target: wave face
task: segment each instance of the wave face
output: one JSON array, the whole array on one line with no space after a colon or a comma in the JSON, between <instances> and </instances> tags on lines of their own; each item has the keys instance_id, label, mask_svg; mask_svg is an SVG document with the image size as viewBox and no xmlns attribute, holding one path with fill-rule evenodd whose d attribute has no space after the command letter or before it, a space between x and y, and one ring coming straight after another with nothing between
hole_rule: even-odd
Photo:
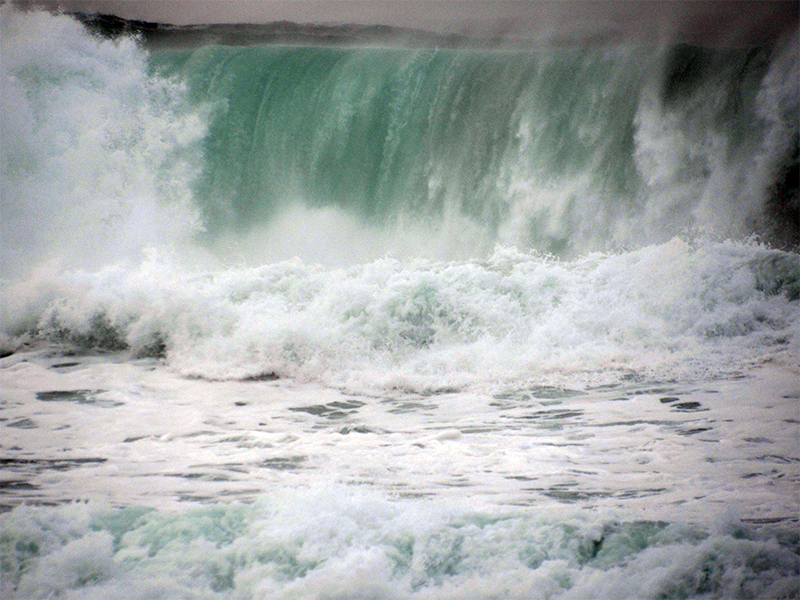
<instances>
[{"instance_id":1,"label":"wave face","mask_svg":"<svg viewBox=\"0 0 800 600\"><path fill-rule=\"evenodd\" d=\"M645 370L730 372L741 362L786 353L796 341L799 257L768 246L796 243L798 110L796 38L750 50L614 46L510 51L262 46L178 48L147 52L130 39L108 40L92 36L71 18L3 9L3 28L3 218L4 333L165 357L183 374L220 378L280 374L340 383L436 387L557 372L620 373ZM763 241L743 241L755 232Z\"/></svg>"},{"instance_id":2,"label":"wave face","mask_svg":"<svg viewBox=\"0 0 800 600\"><path fill-rule=\"evenodd\" d=\"M486 253L497 242L570 257L592 250L660 242L695 229L729 236L756 234L779 244L798 243L797 222L786 209L797 211L796 171L798 139L797 44L793 42L748 50L719 50L677 45L671 47L555 48L529 52L469 51L386 48L256 47L207 46L200 49L153 52L150 63L154 73L186 82L190 97L210 110L209 130L203 142L205 166L195 189L211 232L247 230L286 211L288 206L333 207L379 229L398 222L429 223L455 237L468 222L481 234L459 254Z\"/></svg>"},{"instance_id":3,"label":"wave face","mask_svg":"<svg viewBox=\"0 0 800 600\"><path fill-rule=\"evenodd\" d=\"M213 46L145 52L129 39L112 41L92 36L72 19L39 13L22 14L4 10L3 68L4 195L8 200L3 231L6 275L21 273L10 264L40 262L55 254L120 257L139 248L194 237L202 227L205 246L256 260L301 257L313 262L358 262L390 253L448 259L490 255L496 243L571 258L591 251L638 247L700 232L726 237L756 235L780 248L798 244L798 79L797 37L753 49L707 49L683 45L656 47L626 45L517 51L261 46ZM350 233L331 239L336 229Z\"/></svg>"}]
</instances>

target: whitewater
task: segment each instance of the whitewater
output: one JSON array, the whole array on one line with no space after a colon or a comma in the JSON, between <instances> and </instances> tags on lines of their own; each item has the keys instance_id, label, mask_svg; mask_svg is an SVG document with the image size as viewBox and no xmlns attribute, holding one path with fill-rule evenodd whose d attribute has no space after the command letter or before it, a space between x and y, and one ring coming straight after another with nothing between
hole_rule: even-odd
<instances>
[{"instance_id":1,"label":"whitewater","mask_svg":"<svg viewBox=\"0 0 800 600\"><path fill-rule=\"evenodd\" d=\"M557 599L800 598L800 224L798 220L799 70L797 33L754 47L708 47L635 41L460 48L351 39L349 44L249 43L219 44L202 28L152 36L105 35L70 16L2 7L0 284L0 593L4 598L133 599Z\"/></svg>"}]
</instances>

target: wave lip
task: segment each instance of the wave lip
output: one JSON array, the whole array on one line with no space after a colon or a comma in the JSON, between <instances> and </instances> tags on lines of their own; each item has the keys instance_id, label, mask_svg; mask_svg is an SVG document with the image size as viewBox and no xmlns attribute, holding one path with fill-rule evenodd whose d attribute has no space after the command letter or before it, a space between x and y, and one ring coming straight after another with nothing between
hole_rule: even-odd
<instances>
[{"instance_id":1,"label":"wave lip","mask_svg":"<svg viewBox=\"0 0 800 600\"><path fill-rule=\"evenodd\" d=\"M356 24L324 25L279 21L261 25L241 23L236 24L175 25L124 19L111 15L88 13L71 13L91 31L105 37L136 36L150 49L173 48L195 48L212 44L230 46L243 46L273 44L278 45L321 46L360 46L383 45L398 47L441 48L485 48L498 47L502 40L473 38L458 34L439 34L417 29L384 25L362 25Z\"/></svg>"},{"instance_id":2,"label":"wave lip","mask_svg":"<svg viewBox=\"0 0 800 600\"><path fill-rule=\"evenodd\" d=\"M221 12L211 3L192 3L190 10L182 2L155 10L151 7L117 5L117 15L78 15L109 34L139 28L151 33L154 29L149 21L161 21L161 29L183 34L206 27L215 27L222 34L217 38L239 43L229 32L236 27L256 33L254 39L271 39L269 30L274 30L296 40L348 40L365 30L369 40L377 34L385 39L410 39L430 43L449 39L474 45L497 44L527 47L540 44L577 45L621 43L628 41L660 44L682 42L705 46L753 46L771 42L795 28L798 21L797 3L785 0L766 3L752 0L693 2L602 3L587 1L521 3L512 1L474 2L465 5L442 0L406 4L400 12L389 3L356 1L310 6L303 2L284 2L259 11L258 6L229 5ZM28 0L18 0L17 5L24 6ZM47 0L36 5L48 5Z\"/></svg>"}]
</instances>

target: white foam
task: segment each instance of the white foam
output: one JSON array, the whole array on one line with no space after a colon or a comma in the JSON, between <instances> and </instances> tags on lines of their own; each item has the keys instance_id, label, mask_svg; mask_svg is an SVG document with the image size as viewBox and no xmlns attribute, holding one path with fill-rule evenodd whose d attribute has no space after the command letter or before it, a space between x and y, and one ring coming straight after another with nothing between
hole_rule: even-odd
<instances>
[{"instance_id":1,"label":"white foam","mask_svg":"<svg viewBox=\"0 0 800 600\"><path fill-rule=\"evenodd\" d=\"M797 557L787 545L742 529L708 533L699 528L605 521L599 515L510 513L491 516L431 503L389 501L380 495L349 489L322 487L306 492L278 492L256 505L189 509L176 514L155 513L126 515L96 506L87 508L19 510L1 517L8 540L19 544L8 565L18 569L22 560L30 563L17 588L18 572L4 585L9 598L45 598L54 593L76 599L207 597L236 598L376 598L382 600L453 600L467 597L481 600L490 598L575 600L588 597L611 600L653 598L669 595L694 597L707 592L732 597L745 593L758 598L779 591L796 594ZM74 515L81 517L81 526L73 526L75 539L57 539L52 530ZM119 535L119 548L113 548L107 528ZM39 553L24 554L29 542L43 548Z\"/></svg>"},{"instance_id":2,"label":"white foam","mask_svg":"<svg viewBox=\"0 0 800 600\"><path fill-rule=\"evenodd\" d=\"M7 335L31 330L46 338L114 348L128 345L134 354L149 353L162 344L170 365L183 374L215 379L251 377L270 372L334 385L433 389L525 379L546 381L581 374L590 379L611 380L632 372L660 378L697 377L733 372L756 361L777 360L792 365L798 315L790 288L797 257L752 244L710 243L693 246L678 240L619 255L592 255L569 263L499 248L490 259L442 263L385 259L338 270L296 261L197 273L157 253L136 268L117 266L95 272L42 272L39 279L5 289L7 316L3 325Z\"/></svg>"},{"instance_id":3,"label":"white foam","mask_svg":"<svg viewBox=\"0 0 800 600\"><path fill-rule=\"evenodd\" d=\"M201 117L183 104L183 86L148 75L147 54L130 39L110 41L91 36L76 20L40 12L24 13L2 6L2 81L3 162L2 276L9 279L29 276L33 268L46 262L53 269L100 267L121 260L138 261L144 247L182 244L200 228L199 215L191 203L189 187L200 163L196 145L206 131Z\"/></svg>"}]
</instances>

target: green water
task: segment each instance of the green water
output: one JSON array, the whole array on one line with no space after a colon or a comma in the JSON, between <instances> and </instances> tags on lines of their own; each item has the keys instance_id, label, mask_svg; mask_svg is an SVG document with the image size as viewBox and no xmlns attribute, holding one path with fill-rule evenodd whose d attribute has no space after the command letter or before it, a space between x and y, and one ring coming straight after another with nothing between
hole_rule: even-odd
<instances>
[{"instance_id":1,"label":"green water","mask_svg":"<svg viewBox=\"0 0 800 600\"><path fill-rule=\"evenodd\" d=\"M194 108L208 112L209 130L203 142L204 167L195 187L211 235L222 230L241 230L265 221L295 202L311 207L334 206L378 227L400 216L434 222L454 212L471 219L495 237L513 220L513 242L558 255L633 241L638 230L649 243L704 225L697 212L711 195L722 209L739 208L749 221L726 222L719 228L745 234L768 229L762 214L774 172L742 176L741 167L764 154L764 161L780 164L792 152L792 142L774 135L777 121L785 130L792 114L770 115L763 90L776 53L773 48L746 50L700 50L685 46L560 49L520 52L385 48L339 48L263 46L232 47L211 45L192 50L162 50L151 54L151 69L186 82Z\"/></svg>"}]
</instances>

